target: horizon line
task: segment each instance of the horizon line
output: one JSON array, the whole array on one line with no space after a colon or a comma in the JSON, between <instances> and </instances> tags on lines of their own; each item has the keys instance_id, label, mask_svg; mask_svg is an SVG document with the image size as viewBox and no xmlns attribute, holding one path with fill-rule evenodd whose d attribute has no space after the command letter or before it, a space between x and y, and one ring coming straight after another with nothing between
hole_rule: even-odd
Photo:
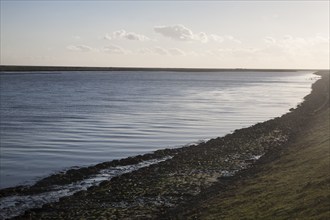
<instances>
[{"instance_id":1,"label":"horizon line","mask_svg":"<svg viewBox=\"0 0 330 220\"><path fill-rule=\"evenodd\" d=\"M139 70L148 71L204 71L208 72L213 71L211 72L220 71L266 71L264 70L271 71L315 71L328 70L330 69L299 68L295 69L291 68L280 68L276 69L272 68L243 68L239 67L235 68L209 68L203 67L199 68L193 67L129 67L111 66L107 67L101 66L55 66L49 65L51 66L45 65L0 65L0 71L11 72L17 71L21 72L28 71L135 71Z\"/></svg>"}]
</instances>

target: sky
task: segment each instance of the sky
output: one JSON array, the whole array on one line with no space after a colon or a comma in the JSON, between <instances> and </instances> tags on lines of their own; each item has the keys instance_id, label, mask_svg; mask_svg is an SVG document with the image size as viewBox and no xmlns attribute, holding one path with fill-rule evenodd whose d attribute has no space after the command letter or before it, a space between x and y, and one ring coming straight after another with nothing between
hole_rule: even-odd
<instances>
[{"instance_id":1,"label":"sky","mask_svg":"<svg viewBox=\"0 0 330 220\"><path fill-rule=\"evenodd\" d=\"M0 65L41 65L74 66L157 67L197 68L274 68L283 69L287 68L312 69L329 69L329 1L136 1L75 1L47 0L43 1L21 0L0 0L1 48Z\"/></svg>"}]
</instances>

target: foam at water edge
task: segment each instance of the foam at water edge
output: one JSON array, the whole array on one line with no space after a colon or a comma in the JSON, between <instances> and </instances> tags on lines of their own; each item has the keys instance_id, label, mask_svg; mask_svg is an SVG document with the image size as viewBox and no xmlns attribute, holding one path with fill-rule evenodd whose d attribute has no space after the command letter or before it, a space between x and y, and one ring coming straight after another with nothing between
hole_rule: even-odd
<instances>
[{"instance_id":1,"label":"foam at water edge","mask_svg":"<svg viewBox=\"0 0 330 220\"><path fill-rule=\"evenodd\" d=\"M45 204L53 202L57 202L60 198L72 195L79 191L86 190L90 187L99 185L102 181L109 180L114 177L127 173L132 172L141 168L145 167L162 162L168 160L172 158L171 156L169 156L159 159L154 159L141 162L137 164L124 166L111 167L111 168L102 170L97 174L87 179L66 185L62 186L54 186L52 191L42 193L34 195L20 196L13 196L5 197L0 199L0 219L5 219L14 217L19 215L23 213L27 210L33 208L38 208Z\"/></svg>"}]
</instances>

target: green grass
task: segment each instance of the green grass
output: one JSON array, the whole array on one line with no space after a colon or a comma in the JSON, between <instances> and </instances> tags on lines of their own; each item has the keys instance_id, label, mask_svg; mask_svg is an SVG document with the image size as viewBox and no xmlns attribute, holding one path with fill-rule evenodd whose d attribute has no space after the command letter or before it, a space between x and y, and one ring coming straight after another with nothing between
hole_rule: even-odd
<instances>
[{"instance_id":1,"label":"green grass","mask_svg":"<svg viewBox=\"0 0 330 220\"><path fill-rule=\"evenodd\" d=\"M330 219L330 156L329 133L329 108L315 116L311 122L298 136L295 142L291 144L280 158L266 165L263 169L257 176L236 184L224 193L213 196L205 201L198 208L199 211L189 218L208 219Z\"/></svg>"}]
</instances>

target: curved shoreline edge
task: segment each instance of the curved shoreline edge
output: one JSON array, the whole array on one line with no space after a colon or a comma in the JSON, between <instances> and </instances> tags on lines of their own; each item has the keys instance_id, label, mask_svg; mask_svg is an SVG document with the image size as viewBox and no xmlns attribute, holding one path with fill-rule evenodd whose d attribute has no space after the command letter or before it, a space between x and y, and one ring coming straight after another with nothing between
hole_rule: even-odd
<instances>
[{"instance_id":1,"label":"curved shoreline edge","mask_svg":"<svg viewBox=\"0 0 330 220\"><path fill-rule=\"evenodd\" d=\"M250 169L244 170L238 175L232 177L226 182L219 182L210 187L202 193L188 202L168 211L160 217L167 219L330 219L330 175L329 171L330 165L330 118L329 89L330 85L329 72L318 73L323 76L320 81L314 84L312 93L305 98L304 108L308 111L301 111L296 120L304 120L296 130L295 134L290 141L276 151L271 150Z\"/></svg>"},{"instance_id":2,"label":"curved shoreline edge","mask_svg":"<svg viewBox=\"0 0 330 220\"><path fill-rule=\"evenodd\" d=\"M41 208L28 211L18 218L46 219L55 218L75 219L82 217L101 217L114 219L129 218L169 218L169 211L181 206L196 198L216 183L225 186L247 175L253 174L252 170L261 164L268 163L281 156L286 146L295 139L296 135L311 119L311 115L316 114L329 107L329 71L316 72L323 77L312 85L312 91L297 108L282 116L250 127L237 130L233 133L220 138L216 138L200 144L187 146L181 148L158 150L153 153L98 164L94 166L72 170L50 176L39 181L34 185L30 187L23 186L4 189L0 190L0 198L11 196L30 195L49 191L53 185L63 185L82 180L99 172L100 170L118 166L134 165L146 160L157 159L169 156L173 158L111 179L103 182L99 186L91 187L86 191L78 192L72 196L63 198L58 202L45 205Z\"/></svg>"}]
</instances>

